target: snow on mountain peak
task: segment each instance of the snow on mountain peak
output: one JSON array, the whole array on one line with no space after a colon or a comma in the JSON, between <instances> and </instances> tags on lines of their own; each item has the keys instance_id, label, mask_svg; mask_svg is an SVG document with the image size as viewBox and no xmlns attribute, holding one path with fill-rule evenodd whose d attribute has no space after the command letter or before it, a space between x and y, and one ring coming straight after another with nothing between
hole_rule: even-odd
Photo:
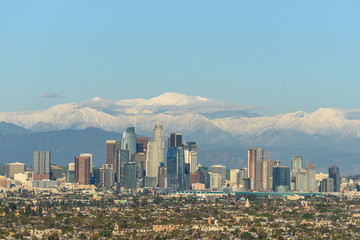
<instances>
[{"instance_id":1,"label":"snow on mountain peak","mask_svg":"<svg viewBox=\"0 0 360 240\"><path fill-rule=\"evenodd\" d=\"M98 101L103 100L99 97L94 97L90 99L93 101Z\"/></svg>"},{"instance_id":2,"label":"snow on mountain peak","mask_svg":"<svg viewBox=\"0 0 360 240\"><path fill-rule=\"evenodd\" d=\"M173 92L168 92L159 96L149 99L148 102L151 105L185 105L189 104L198 100L197 97L191 96L186 95L184 94Z\"/></svg>"}]
</instances>

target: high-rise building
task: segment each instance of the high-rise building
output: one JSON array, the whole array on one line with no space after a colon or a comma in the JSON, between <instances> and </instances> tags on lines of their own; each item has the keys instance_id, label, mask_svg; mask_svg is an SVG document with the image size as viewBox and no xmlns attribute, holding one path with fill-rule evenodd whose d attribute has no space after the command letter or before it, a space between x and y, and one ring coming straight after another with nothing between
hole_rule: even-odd
<instances>
[{"instance_id":1,"label":"high-rise building","mask_svg":"<svg viewBox=\"0 0 360 240\"><path fill-rule=\"evenodd\" d=\"M197 172L198 176L198 182L204 184L206 188L209 188L209 176L208 172L209 172L207 167L203 167L199 168Z\"/></svg>"},{"instance_id":2,"label":"high-rise building","mask_svg":"<svg viewBox=\"0 0 360 240\"><path fill-rule=\"evenodd\" d=\"M139 153L145 153L147 150L147 145L149 141L149 138L147 137L136 137L136 152Z\"/></svg>"},{"instance_id":3,"label":"high-rise building","mask_svg":"<svg viewBox=\"0 0 360 240\"><path fill-rule=\"evenodd\" d=\"M76 182L83 185L89 185L90 183L90 157L88 156L84 156L86 157L75 157L75 182Z\"/></svg>"},{"instance_id":4,"label":"high-rise building","mask_svg":"<svg viewBox=\"0 0 360 240\"><path fill-rule=\"evenodd\" d=\"M210 172L208 173L209 175L209 189L213 190L213 189L222 187L222 178L220 174L218 173Z\"/></svg>"},{"instance_id":5,"label":"high-rise building","mask_svg":"<svg viewBox=\"0 0 360 240\"><path fill-rule=\"evenodd\" d=\"M263 182L266 179L262 179L263 175L262 174L263 171L267 171L267 169L263 169L264 167L264 163L265 159L264 155L264 151L261 147L256 149L248 149L248 176L250 180L250 184L251 190L264 190L263 187Z\"/></svg>"},{"instance_id":6,"label":"high-rise building","mask_svg":"<svg viewBox=\"0 0 360 240\"><path fill-rule=\"evenodd\" d=\"M240 169L230 169L230 185L233 186L238 186L239 182L239 175Z\"/></svg>"},{"instance_id":7,"label":"high-rise building","mask_svg":"<svg viewBox=\"0 0 360 240\"><path fill-rule=\"evenodd\" d=\"M167 188L167 167L163 166L159 168L159 177L158 175L159 188Z\"/></svg>"},{"instance_id":8,"label":"high-rise building","mask_svg":"<svg viewBox=\"0 0 360 240\"><path fill-rule=\"evenodd\" d=\"M291 178L295 180L294 184L294 188L290 189L293 191L312 192L316 192L316 176L315 165L311 163L307 165L306 169L301 169L297 171L292 171L291 174L293 174Z\"/></svg>"},{"instance_id":9,"label":"high-rise building","mask_svg":"<svg viewBox=\"0 0 360 240\"><path fill-rule=\"evenodd\" d=\"M24 173L25 171L25 164L16 162L17 163L10 163L6 164L6 177L9 178L14 179L14 175L18 173Z\"/></svg>"},{"instance_id":10,"label":"high-rise building","mask_svg":"<svg viewBox=\"0 0 360 240\"><path fill-rule=\"evenodd\" d=\"M116 158L117 160L121 147L121 141L117 140L106 140L105 158L105 163L108 164L112 164L114 169L116 169L115 162L116 164Z\"/></svg>"},{"instance_id":11,"label":"high-rise building","mask_svg":"<svg viewBox=\"0 0 360 240\"><path fill-rule=\"evenodd\" d=\"M93 155L90 153L84 153L80 154L80 157L90 157L90 173L92 173L93 164L92 166L93 160Z\"/></svg>"},{"instance_id":12,"label":"high-rise building","mask_svg":"<svg viewBox=\"0 0 360 240\"><path fill-rule=\"evenodd\" d=\"M33 154L33 170L34 174L33 176L33 180L37 180L50 179L50 169L51 155L50 151L34 151Z\"/></svg>"},{"instance_id":13,"label":"high-rise building","mask_svg":"<svg viewBox=\"0 0 360 240\"><path fill-rule=\"evenodd\" d=\"M136 153L136 137L135 128L133 127L129 127L124 130L122 139L121 148L123 150L129 150L129 157L127 161L131 161L131 156Z\"/></svg>"},{"instance_id":14,"label":"high-rise building","mask_svg":"<svg viewBox=\"0 0 360 240\"><path fill-rule=\"evenodd\" d=\"M158 143L159 151L158 149L159 153L160 165L164 165L165 144L164 139L164 131L162 125L162 123L158 122L157 122L154 127L153 132L153 142L154 142Z\"/></svg>"},{"instance_id":15,"label":"high-rise building","mask_svg":"<svg viewBox=\"0 0 360 240\"><path fill-rule=\"evenodd\" d=\"M137 177L138 179L142 179L146 174L146 154L142 152L141 152L133 155L132 162L134 162L136 163L137 173Z\"/></svg>"},{"instance_id":16,"label":"high-rise building","mask_svg":"<svg viewBox=\"0 0 360 240\"><path fill-rule=\"evenodd\" d=\"M119 153L119 155L116 159L116 161L115 165L117 168L116 167L115 172L117 187L125 187L125 173L126 175L125 169L125 165L129 160L129 150L125 150L121 149Z\"/></svg>"},{"instance_id":17,"label":"high-rise building","mask_svg":"<svg viewBox=\"0 0 360 240\"><path fill-rule=\"evenodd\" d=\"M329 178L335 179L334 180L334 192L340 192L340 172L339 167L338 167L334 165L329 168Z\"/></svg>"},{"instance_id":18,"label":"high-rise building","mask_svg":"<svg viewBox=\"0 0 360 240\"><path fill-rule=\"evenodd\" d=\"M182 145L182 134L180 133L171 133L170 137L168 139L168 148L171 147L181 147Z\"/></svg>"},{"instance_id":19,"label":"high-rise building","mask_svg":"<svg viewBox=\"0 0 360 240\"><path fill-rule=\"evenodd\" d=\"M302 156L299 156L297 155L292 157L291 166L291 171L295 171L296 172L301 170L302 168L302 164L303 160Z\"/></svg>"},{"instance_id":20,"label":"high-rise building","mask_svg":"<svg viewBox=\"0 0 360 240\"><path fill-rule=\"evenodd\" d=\"M151 183L149 186L149 181L146 181L146 186L149 187L156 187L158 184L158 173L161 161L160 156L160 147L158 142L149 142L148 145L148 149L146 153L146 179L150 179L151 177ZM155 186L150 186L150 185L154 185ZM154 181L152 180L155 179Z\"/></svg>"},{"instance_id":21,"label":"high-rise building","mask_svg":"<svg viewBox=\"0 0 360 240\"><path fill-rule=\"evenodd\" d=\"M209 169L211 169L210 172L213 173L218 173L220 177L220 186L223 186L225 184L226 180L226 167L222 165L214 165Z\"/></svg>"},{"instance_id":22,"label":"high-rise building","mask_svg":"<svg viewBox=\"0 0 360 240\"><path fill-rule=\"evenodd\" d=\"M185 164L189 164L190 166L190 173L193 173L197 171L197 149L196 142L185 142L184 145L184 150Z\"/></svg>"},{"instance_id":23,"label":"high-rise building","mask_svg":"<svg viewBox=\"0 0 360 240\"><path fill-rule=\"evenodd\" d=\"M50 151L34 151L33 154L33 170L34 174L50 174L50 167L51 155Z\"/></svg>"},{"instance_id":24,"label":"high-rise building","mask_svg":"<svg viewBox=\"0 0 360 240\"><path fill-rule=\"evenodd\" d=\"M247 169L245 168L241 169L240 168L238 175L238 185L242 187L245 187L245 180L248 179L247 174Z\"/></svg>"},{"instance_id":25,"label":"high-rise building","mask_svg":"<svg viewBox=\"0 0 360 240\"><path fill-rule=\"evenodd\" d=\"M103 164L102 168L100 168L100 172L99 183L100 187L110 188L114 186L115 182L115 172L112 164Z\"/></svg>"},{"instance_id":26,"label":"high-rise building","mask_svg":"<svg viewBox=\"0 0 360 240\"><path fill-rule=\"evenodd\" d=\"M289 191L290 185L290 168L287 166L277 166L273 168L273 191L279 191L279 187L288 191Z\"/></svg>"},{"instance_id":27,"label":"high-rise building","mask_svg":"<svg viewBox=\"0 0 360 240\"><path fill-rule=\"evenodd\" d=\"M167 158L167 169L168 187L178 190L184 190L185 188L185 172L184 153L184 149L181 147L170 147L169 149L168 147Z\"/></svg>"},{"instance_id":28,"label":"high-rise building","mask_svg":"<svg viewBox=\"0 0 360 240\"><path fill-rule=\"evenodd\" d=\"M320 185L320 192L334 192L334 179L332 178L325 178L321 180Z\"/></svg>"},{"instance_id":29,"label":"high-rise building","mask_svg":"<svg viewBox=\"0 0 360 240\"><path fill-rule=\"evenodd\" d=\"M127 189L136 189L137 182L136 175L136 163L134 162L126 162L125 165L125 183L124 187Z\"/></svg>"}]
</instances>

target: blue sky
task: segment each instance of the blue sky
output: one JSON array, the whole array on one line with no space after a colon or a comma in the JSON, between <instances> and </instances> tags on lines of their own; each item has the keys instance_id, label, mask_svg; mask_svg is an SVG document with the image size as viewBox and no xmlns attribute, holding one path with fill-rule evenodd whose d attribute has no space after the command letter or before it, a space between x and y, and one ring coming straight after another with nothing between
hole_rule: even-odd
<instances>
[{"instance_id":1,"label":"blue sky","mask_svg":"<svg viewBox=\"0 0 360 240\"><path fill-rule=\"evenodd\" d=\"M262 107L256 110L266 115L272 115L302 110L311 112L321 107L359 108L360 70L360 1L249 1L148 1L0 1L0 111L19 111L45 109L56 104L79 101L97 96L112 99L149 98L171 91L200 96L235 103Z\"/></svg>"}]
</instances>

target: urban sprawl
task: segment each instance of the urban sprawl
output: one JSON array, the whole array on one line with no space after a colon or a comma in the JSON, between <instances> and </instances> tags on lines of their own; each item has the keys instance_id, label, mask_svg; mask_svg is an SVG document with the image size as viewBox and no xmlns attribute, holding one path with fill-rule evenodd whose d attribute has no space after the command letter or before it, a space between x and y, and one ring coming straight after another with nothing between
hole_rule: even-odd
<instances>
[{"instance_id":1,"label":"urban sprawl","mask_svg":"<svg viewBox=\"0 0 360 240\"><path fill-rule=\"evenodd\" d=\"M329 172L316 174L315 165L303 160L303 156L292 156L291 167L281 165L279 160L272 161L262 148L248 148L247 168L239 169L229 169L222 165L204 166L197 163L197 142L184 142L180 133L172 133L167 139L166 150L164 131L161 123L156 123L153 132L152 142L148 137L136 137L135 128L130 127L124 130L122 140L107 140L105 144L105 162L101 168L92 166L92 153L82 153L65 167L51 165L51 151L33 151L33 166L27 169L24 163L6 163L6 176L0 176L0 239L168 239L237 239L321 239L325 238L350 239L360 238L359 186L355 179L340 177L339 166L329 166Z\"/></svg>"}]
</instances>

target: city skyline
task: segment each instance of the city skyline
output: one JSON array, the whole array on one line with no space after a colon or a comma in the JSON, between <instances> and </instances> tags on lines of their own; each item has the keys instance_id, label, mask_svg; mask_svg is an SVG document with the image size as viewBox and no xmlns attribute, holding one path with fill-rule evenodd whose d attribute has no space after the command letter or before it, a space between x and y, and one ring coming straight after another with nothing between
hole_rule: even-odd
<instances>
[{"instance_id":1,"label":"city skyline","mask_svg":"<svg viewBox=\"0 0 360 240\"><path fill-rule=\"evenodd\" d=\"M213 1L151 3L144 1L134 3L110 1L106 4L98 2L86 2L58 1L52 2L40 1L35 3L1 2L0 7L1 52L0 61L0 79L3 91L0 97L0 112L15 111L30 111L44 109L56 104L82 101L94 97L109 99L149 98L165 92L172 91L224 101L233 104L243 104L259 108L260 114L273 115L299 111L312 112L321 107L336 107L346 109L359 109L356 91L359 87L357 63L360 55L359 41L360 35L357 27L359 3L354 1L344 3L303 1L299 3L284 1L271 2L235 1L224 3ZM255 87L258 96L252 96Z\"/></svg>"}]
</instances>

